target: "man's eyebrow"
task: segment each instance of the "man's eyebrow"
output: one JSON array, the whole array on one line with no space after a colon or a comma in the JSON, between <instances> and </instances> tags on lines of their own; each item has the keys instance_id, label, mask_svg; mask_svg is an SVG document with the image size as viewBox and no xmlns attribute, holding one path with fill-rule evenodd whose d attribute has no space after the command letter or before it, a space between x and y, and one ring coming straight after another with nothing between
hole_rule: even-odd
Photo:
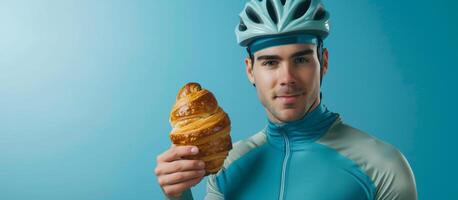
<instances>
[{"instance_id":1,"label":"man's eyebrow","mask_svg":"<svg viewBox=\"0 0 458 200\"><path fill-rule=\"evenodd\" d=\"M315 53L313 49L305 49L300 51L299 51L291 55L290 58L292 58L307 55ZM281 60L281 57L277 55L264 55L257 57L256 60Z\"/></svg>"},{"instance_id":2,"label":"man's eyebrow","mask_svg":"<svg viewBox=\"0 0 458 200\"><path fill-rule=\"evenodd\" d=\"M301 56L312 54L314 53L314 50L312 49L304 49L306 50L302 50L295 53L290 56L290 58L298 57Z\"/></svg>"},{"instance_id":3,"label":"man's eyebrow","mask_svg":"<svg viewBox=\"0 0 458 200\"><path fill-rule=\"evenodd\" d=\"M257 56L256 60L275 60L273 59L277 60L281 60L281 57L277 55L263 55L258 57Z\"/></svg>"}]
</instances>

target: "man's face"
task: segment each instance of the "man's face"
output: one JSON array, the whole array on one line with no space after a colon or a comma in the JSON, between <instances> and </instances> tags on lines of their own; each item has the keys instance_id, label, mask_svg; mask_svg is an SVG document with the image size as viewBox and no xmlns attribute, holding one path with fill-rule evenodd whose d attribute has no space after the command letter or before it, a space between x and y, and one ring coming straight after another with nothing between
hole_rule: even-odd
<instances>
[{"instance_id":1,"label":"man's face","mask_svg":"<svg viewBox=\"0 0 458 200\"><path fill-rule=\"evenodd\" d=\"M264 106L270 120L279 123L293 121L299 119L305 115L309 108L314 107L320 103L319 95L320 91L320 72L324 74L327 70L327 61L328 57L326 48L323 54L323 72L321 72L319 62L316 51L316 45L308 44L292 44L288 45L276 46L257 51L254 55L254 67L251 66L251 59L247 58L245 61L247 74L250 81L255 84L258 96L261 102Z\"/></svg>"}]
</instances>

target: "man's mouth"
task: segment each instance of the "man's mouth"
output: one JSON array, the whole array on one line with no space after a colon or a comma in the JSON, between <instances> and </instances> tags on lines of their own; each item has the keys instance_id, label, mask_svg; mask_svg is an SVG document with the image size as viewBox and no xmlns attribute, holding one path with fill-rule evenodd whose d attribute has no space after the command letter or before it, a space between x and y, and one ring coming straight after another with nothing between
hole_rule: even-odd
<instances>
[{"instance_id":1,"label":"man's mouth","mask_svg":"<svg viewBox=\"0 0 458 200\"><path fill-rule=\"evenodd\" d=\"M297 94L295 94L281 95L275 96L274 99L277 99L281 101L282 103L287 104L292 104L296 102L298 98L303 94L301 93Z\"/></svg>"}]
</instances>

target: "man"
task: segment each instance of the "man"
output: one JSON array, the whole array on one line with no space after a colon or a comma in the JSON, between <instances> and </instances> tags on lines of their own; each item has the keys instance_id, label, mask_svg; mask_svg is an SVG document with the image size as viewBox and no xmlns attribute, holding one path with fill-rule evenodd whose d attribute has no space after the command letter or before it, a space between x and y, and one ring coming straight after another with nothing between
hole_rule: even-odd
<instances>
[{"instance_id":1,"label":"man","mask_svg":"<svg viewBox=\"0 0 458 200\"><path fill-rule=\"evenodd\" d=\"M259 98L267 113L268 121L266 128L248 139L236 143L226 159L223 167L217 174L209 176L206 199L275 199L348 200L371 199L398 200L416 200L417 196L414 176L406 159L396 148L344 123L339 114L331 112L321 102L320 82L328 69L328 51L323 46L323 41L329 33L329 14L319 0L250 0L240 14L241 20L235 31L239 44L247 48L248 56L245 60L247 77L256 89ZM179 157L196 153L197 149L193 147L178 147L174 146L157 158L158 164L155 171L158 181L168 198L175 199L193 199L189 188L200 182L204 174L202 162L194 160L183 160Z\"/></svg>"}]
</instances>

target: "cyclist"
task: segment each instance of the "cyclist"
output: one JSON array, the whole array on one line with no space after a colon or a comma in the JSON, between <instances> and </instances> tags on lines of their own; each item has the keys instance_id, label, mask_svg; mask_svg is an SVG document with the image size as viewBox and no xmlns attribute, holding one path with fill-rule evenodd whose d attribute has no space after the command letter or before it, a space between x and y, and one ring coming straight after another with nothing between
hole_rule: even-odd
<instances>
[{"instance_id":1,"label":"cyclist","mask_svg":"<svg viewBox=\"0 0 458 200\"><path fill-rule=\"evenodd\" d=\"M265 108L268 120L265 128L249 138L235 143L221 170L208 178L206 199L274 199L349 200L369 199L398 200L416 200L417 196L414 175L406 159L398 149L362 131L344 123L340 114L329 111L321 102L321 82L328 69L328 50L322 46L329 32L329 13L324 7L320 0L250 0L240 14L241 19L235 30L238 43L247 49L248 55L245 60L247 77L255 87L260 101ZM200 182L203 176L201 161L195 160L182 160L181 156L190 155L199 151L193 146L174 146L157 157L158 164L155 170L160 185L169 199L192 199L190 187Z\"/></svg>"}]
</instances>

